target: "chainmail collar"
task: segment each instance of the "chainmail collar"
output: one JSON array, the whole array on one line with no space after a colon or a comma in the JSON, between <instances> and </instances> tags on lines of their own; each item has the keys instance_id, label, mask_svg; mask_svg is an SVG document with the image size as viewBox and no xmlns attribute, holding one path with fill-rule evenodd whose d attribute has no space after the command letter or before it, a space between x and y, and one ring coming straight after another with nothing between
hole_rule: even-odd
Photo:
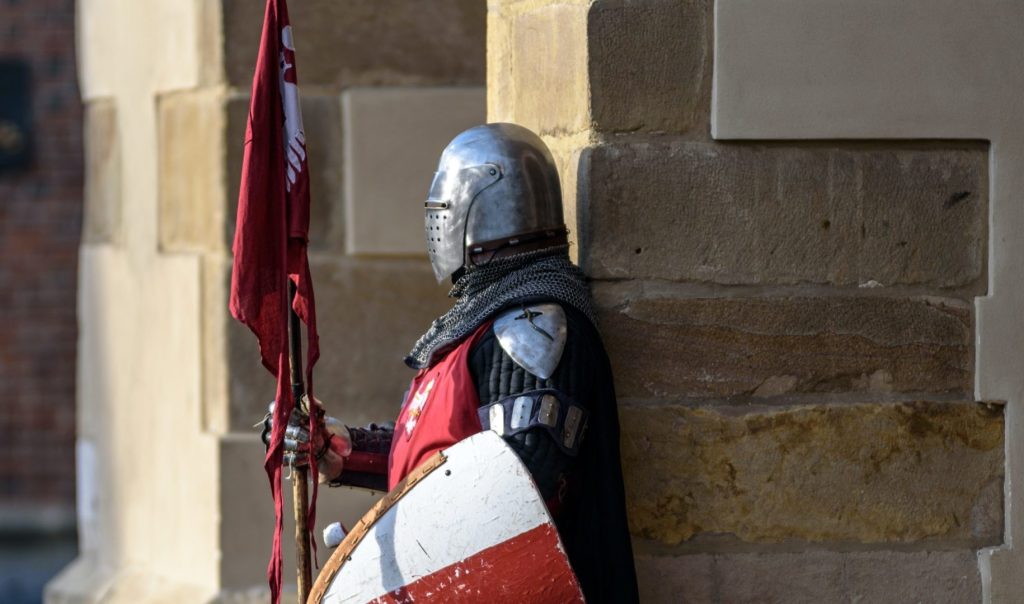
<instances>
[{"instance_id":1,"label":"chainmail collar","mask_svg":"<svg viewBox=\"0 0 1024 604\"><path fill-rule=\"evenodd\" d=\"M433 322L428 331L420 337L405 360L406 364L416 370L431 366L458 343L497 312L516 304L544 300L553 300L572 306L596 323L590 294L584 273L568 259L568 246L560 246L494 260L483 266L467 268L465 274L457 280L448 295L457 300L452 308Z\"/></svg>"}]
</instances>

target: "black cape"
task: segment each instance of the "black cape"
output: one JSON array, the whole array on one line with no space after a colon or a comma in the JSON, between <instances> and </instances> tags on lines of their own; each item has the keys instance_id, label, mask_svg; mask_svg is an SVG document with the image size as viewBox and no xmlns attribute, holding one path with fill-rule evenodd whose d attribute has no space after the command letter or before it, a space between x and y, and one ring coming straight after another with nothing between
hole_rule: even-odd
<instances>
[{"instance_id":1,"label":"black cape","mask_svg":"<svg viewBox=\"0 0 1024 604\"><path fill-rule=\"evenodd\" d=\"M493 331L483 337L470 354L470 368L477 381L481 404L539 388L554 388L570 396L589 411L587 429L571 473L570 496L557 516L556 523L569 559L589 603L629 603L638 601L636 578L625 508L624 490L620 459L618 410L610 364L597 330L584 313L569 305L561 303L566 313L568 335L565 348L556 371L548 380L541 380L516 365L500 348ZM558 301L550 298L533 296L527 299L516 300L506 308L527 304Z\"/></svg>"},{"instance_id":2,"label":"black cape","mask_svg":"<svg viewBox=\"0 0 1024 604\"><path fill-rule=\"evenodd\" d=\"M582 388L576 399L583 401L584 391L589 391L590 414L587 431L580 453L576 473L579 481L576 504L559 518L559 530L588 602L593 603L607 602L622 603L638 601L634 562L628 528L620 457L618 409L610 364L600 338L594 326L584 317L567 309L570 319L570 334L580 338L590 354L589 387Z\"/></svg>"}]
</instances>

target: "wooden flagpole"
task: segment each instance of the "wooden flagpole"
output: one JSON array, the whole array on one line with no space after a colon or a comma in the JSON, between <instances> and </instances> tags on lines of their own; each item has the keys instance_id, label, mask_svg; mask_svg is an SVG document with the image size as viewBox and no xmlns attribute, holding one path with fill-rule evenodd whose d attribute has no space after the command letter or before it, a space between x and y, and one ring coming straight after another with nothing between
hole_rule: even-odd
<instances>
[{"instance_id":1,"label":"wooden flagpole","mask_svg":"<svg viewBox=\"0 0 1024 604\"><path fill-rule=\"evenodd\" d=\"M308 467L294 467L292 475L293 497L293 515L295 523L295 538L297 562L298 604L306 604L312 583L312 572L310 538L306 523L308 504ZM302 397L305 393L302 369L301 322L292 305L296 292L295 283L289 278L288 283L289 317L289 361L293 400L296 406L300 405ZM307 409L311 414L314 409Z\"/></svg>"}]
</instances>

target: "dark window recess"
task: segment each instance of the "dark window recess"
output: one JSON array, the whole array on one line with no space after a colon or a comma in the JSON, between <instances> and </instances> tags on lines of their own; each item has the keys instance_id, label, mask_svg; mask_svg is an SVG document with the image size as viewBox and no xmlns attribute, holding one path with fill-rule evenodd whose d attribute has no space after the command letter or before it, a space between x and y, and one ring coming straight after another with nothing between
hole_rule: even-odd
<instances>
[{"instance_id":1,"label":"dark window recess","mask_svg":"<svg viewBox=\"0 0 1024 604\"><path fill-rule=\"evenodd\" d=\"M20 59L0 59L0 173L27 167L30 162L32 148L31 115L31 97L30 70L27 62Z\"/></svg>"}]
</instances>

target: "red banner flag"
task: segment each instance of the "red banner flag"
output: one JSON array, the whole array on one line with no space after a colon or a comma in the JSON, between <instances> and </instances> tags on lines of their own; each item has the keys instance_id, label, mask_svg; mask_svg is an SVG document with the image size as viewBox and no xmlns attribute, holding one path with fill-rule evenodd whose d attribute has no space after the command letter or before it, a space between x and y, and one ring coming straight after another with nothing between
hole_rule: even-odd
<instances>
[{"instance_id":1,"label":"red banner flag","mask_svg":"<svg viewBox=\"0 0 1024 604\"><path fill-rule=\"evenodd\" d=\"M319 355L313 292L306 250L310 215L309 174L297 83L294 44L285 0L267 0L260 46L253 81L242 168L233 250L234 260L230 297L230 312L257 335L263 365L278 378L273 429L264 465L271 485L276 517L271 559L267 571L274 604L279 602L282 583L281 540L283 526L282 463L284 430L295 403L289 384L288 329L289 302L307 327L306 391L312 399L312 369ZM307 516L307 526L311 530L315 519L316 479ZM288 279L296 284L295 300L288 300Z\"/></svg>"}]
</instances>

